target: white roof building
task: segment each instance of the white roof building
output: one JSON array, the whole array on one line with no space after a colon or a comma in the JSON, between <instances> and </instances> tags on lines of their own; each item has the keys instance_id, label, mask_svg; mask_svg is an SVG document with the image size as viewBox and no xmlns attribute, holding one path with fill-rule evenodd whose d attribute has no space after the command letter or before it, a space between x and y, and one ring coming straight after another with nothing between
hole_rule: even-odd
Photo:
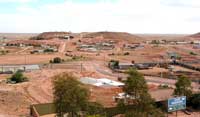
<instances>
[{"instance_id":1,"label":"white roof building","mask_svg":"<svg viewBox=\"0 0 200 117\"><path fill-rule=\"evenodd\" d=\"M85 84L90 84L96 86L114 86L119 87L124 85L124 83L119 82L111 80L106 78L102 78L98 79L88 77L84 77L80 79L81 82Z\"/></svg>"}]
</instances>

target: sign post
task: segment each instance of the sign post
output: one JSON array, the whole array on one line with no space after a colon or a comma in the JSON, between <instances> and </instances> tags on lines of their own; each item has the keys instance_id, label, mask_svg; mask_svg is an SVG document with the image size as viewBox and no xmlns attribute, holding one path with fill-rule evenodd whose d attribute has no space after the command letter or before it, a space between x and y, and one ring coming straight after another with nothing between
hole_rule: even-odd
<instances>
[{"instance_id":1,"label":"sign post","mask_svg":"<svg viewBox=\"0 0 200 117\"><path fill-rule=\"evenodd\" d=\"M169 99L168 100L168 112L172 112L176 111L176 117L177 115L177 111L180 110L186 109L186 96L181 96L183 97L177 97Z\"/></svg>"}]
</instances>

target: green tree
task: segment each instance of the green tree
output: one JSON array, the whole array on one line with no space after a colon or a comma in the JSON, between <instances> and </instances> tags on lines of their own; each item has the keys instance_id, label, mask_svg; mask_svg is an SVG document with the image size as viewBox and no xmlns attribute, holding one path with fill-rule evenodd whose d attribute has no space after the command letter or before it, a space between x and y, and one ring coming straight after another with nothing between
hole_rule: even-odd
<instances>
[{"instance_id":1,"label":"green tree","mask_svg":"<svg viewBox=\"0 0 200 117\"><path fill-rule=\"evenodd\" d=\"M62 61L63 60L59 57L55 57L53 60L53 63L61 63Z\"/></svg>"},{"instance_id":2,"label":"green tree","mask_svg":"<svg viewBox=\"0 0 200 117\"><path fill-rule=\"evenodd\" d=\"M27 79L24 75L23 75L21 71L18 71L12 75L9 79L11 80L9 81L13 81L17 83L23 82L28 80Z\"/></svg>"},{"instance_id":3,"label":"green tree","mask_svg":"<svg viewBox=\"0 0 200 117\"><path fill-rule=\"evenodd\" d=\"M194 108L195 109L196 109L200 110L200 93L196 94L194 94L189 98L187 102L189 102L186 104Z\"/></svg>"},{"instance_id":4,"label":"green tree","mask_svg":"<svg viewBox=\"0 0 200 117\"><path fill-rule=\"evenodd\" d=\"M123 90L127 96L125 97L127 98L125 102L126 102L125 105L135 105L135 108L130 109L126 110L125 115L127 117L137 117L142 116L140 117L145 117L149 115L157 117L162 117L163 115L163 114L160 110L155 107L155 101L153 100L148 92L148 87L144 78L143 75L136 70L135 69L131 69L127 72L128 76L126 82L125 80L125 85L123 89ZM121 105L123 106L122 103Z\"/></svg>"},{"instance_id":5,"label":"green tree","mask_svg":"<svg viewBox=\"0 0 200 117\"><path fill-rule=\"evenodd\" d=\"M174 95L181 96L185 96L190 97L192 94L192 89L191 82L189 78L185 76L180 76L178 79L178 80L175 85L176 87L174 91Z\"/></svg>"},{"instance_id":6,"label":"green tree","mask_svg":"<svg viewBox=\"0 0 200 117\"><path fill-rule=\"evenodd\" d=\"M124 102L124 100L119 100L117 104L118 111L122 112L123 113L127 112L126 111L126 106Z\"/></svg>"},{"instance_id":7,"label":"green tree","mask_svg":"<svg viewBox=\"0 0 200 117\"><path fill-rule=\"evenodd\" d=\"M54 101L56 109L57 115L60 117L64 117L62 116L66 113L69 113L72 117L77 116L82 109L83 108L87 106L89 94L88 90L79 82L76 79L73 75L67 73L62 73L64 74L56 75L53 81L54 88L53 86L54 94Z\"/></svg>"},{"instance_id":8,"label":"green tree","mask_svg":"<svg viewBox=\"0 0 200 117\"><path fill-rule=\"evenodd\" d=\"M89 115L85 117L106 117L98 114L96 115Z\"/></svg>"},{"instance_id":9,"label":"green tree","mask_svg":"<svg viewBox=\"0 0 200 117\"><path fill-rule=\"evenodd\" d=\"M124 92L128 95L132 96L133 98L137 99L139 98L141 94L145 93L145 95L148 91L148 88L145 80L142 74L141 74L135 69L131 69L127 71L128 76L126 81L125 82L125 86L123 88Z\"/></svg>"},{"instance_id":10,"label":"green tree","mask_svg":"<svg viewBox=\"0 0 200 117\"><path fill-rule=\"evenodd\" d=\"M86 108L86 115L93 117L103 117L104 115L104 109L102 105L98 103L94 102L92 103L88 103L87 107Z\"/></svg>"}]
</instances>

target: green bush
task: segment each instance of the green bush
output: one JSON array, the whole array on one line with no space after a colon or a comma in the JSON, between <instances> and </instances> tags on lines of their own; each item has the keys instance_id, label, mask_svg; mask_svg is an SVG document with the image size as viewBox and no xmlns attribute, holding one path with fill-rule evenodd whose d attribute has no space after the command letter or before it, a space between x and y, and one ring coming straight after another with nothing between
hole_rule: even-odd
<instances>
[{"instance_id":1,"label":"green bush","mask_svg":"<svg viewBox=\"0 0 200 117\"><path fill-rule=\"evenodd\" d=\"M188 105L194 108L195 109L196 109L200 110L200 93L196 94L194 94L189 98L187 102L188 102Z\"/></svg>"},{"instance_id":2,"label":"green bush","mask_svg":"<svg viewBox=\"0 0 200 117\"><path fill-rule=\"evenodd\" d=\"M160 41L158 40L152 40L151 44L160 44Z\"/></svg>"},{"instance_id":3,"label":"green bush","mask_svg":"<svg viewBox=\"0 0 200 117\"><path fill-rule=\"evenodd\" d=\"M192 52L190 52L190 55L198 55L196 53Z\"/></svg>"},{"instance_id":4,"label":"green bush","mask_svg":"<svg viewBox=\"0 0 200 117\"><path fill-rule=\"evenodd\" d=\"M59 57L55 57L52 62L53 63L61 63L62 61L63 60Z\"/></svg>"},{"instance_id":5,"label":"green bush","mask_svg":"<svg viewBox=\"0 0 200 117\"><path fill-rule=\"evenodd\" d=\"M124 55L130 55L130 53L129 52L125 52Z\"/></svg>"},{"instance_id":6,"label":"green bush","mask_svg":"<svg viewBox=\"0 0 200 117\"><path fill-rule=\"evenodd\" d=\"M50 48L48 48L43 51L45 52L54 52L54 50Z\"/></svg>"},{"instance_id":7,"label":"green bush","mask_svg":"<svg viewBox=\"0 0 200 117\"><path fill-rule=\"evenodd\" d=\"M7 54L8 53L10 52L7 50L0 50L0 54L3 55Z\"/></svg>"},{"instance_id":8,"label":"green bush","mask_svg":"<svg viewBox=\"0 0 200 117\"><path fill-rule=\"evenodd\" d=\"M118 69L119 67L119 61L117 60L110 60L109 64L108 64L110 68Z\"/></svg>"},{"instance_id":9,"label":"green bush","mask_svg":"<svg viewBox=\"0 0 200 117\"><path fill-rule=\"evenodd\" d=\"M88 106L86 107L87 113L87 115L103 115L104 111L104 109L102 105L98 103L94 102L96 103L88 103Z\"/></svg>"},{"instance_id":10,"label":"green bush","mask_svg":"<svg viewBox=\"0 0 200 117\"><path fill-rule=\"evenodd\" d=\"M17 71L16 73L12 75L9 79L11 82L19 83L27 81L28 79L24 76L23 75L21 71Z\"/></svg>"},{"instance_id":11,"label":"green bush","mask_svg":"<svg viewBox=\"0 0 200 117\"><path fill-rule=\"evenodd\" d=\"M53 63L53 60L50 60L49 63Z\"/></svg>"}]
</instances>

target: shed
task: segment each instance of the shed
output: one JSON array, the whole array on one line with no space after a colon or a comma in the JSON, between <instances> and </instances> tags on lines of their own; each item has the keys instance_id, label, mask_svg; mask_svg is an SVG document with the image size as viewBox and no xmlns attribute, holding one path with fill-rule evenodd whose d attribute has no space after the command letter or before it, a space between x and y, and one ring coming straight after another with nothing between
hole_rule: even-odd
<instances>
[{"instance_id":1,"label":"shed","mask_svg":"<svg viewBox=\"0 0 200 117\"><path fill-rule=\"evenodd\" d=\"M134 67L135 67L135 65L131 63L119 63L119 69L128 69Z\"/></svg>"}]
</instances>

